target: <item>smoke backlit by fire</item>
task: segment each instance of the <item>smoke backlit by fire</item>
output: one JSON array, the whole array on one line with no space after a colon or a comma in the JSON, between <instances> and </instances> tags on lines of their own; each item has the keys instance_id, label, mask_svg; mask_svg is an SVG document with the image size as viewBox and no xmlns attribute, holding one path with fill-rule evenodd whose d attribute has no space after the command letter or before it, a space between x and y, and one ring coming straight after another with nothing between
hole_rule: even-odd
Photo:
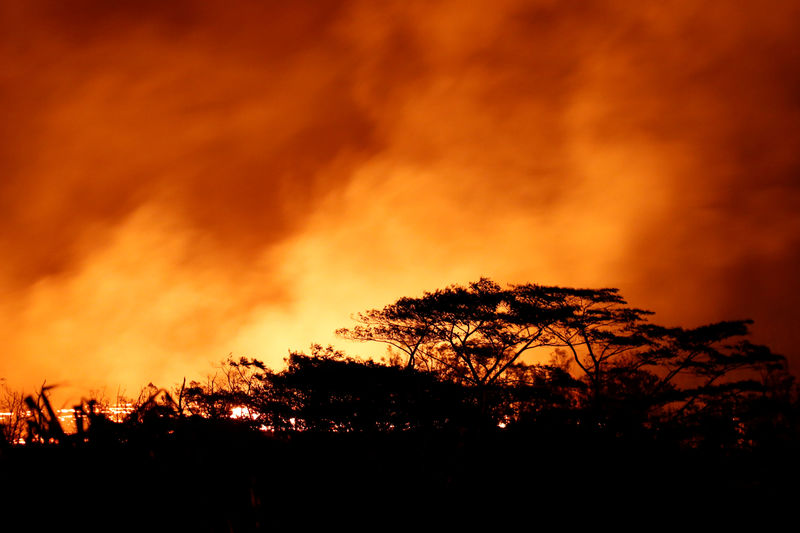
<instances>
[{"instance_id":1,"label":"smoke backlit by fire","mask_svg":"<svg viewBox=\"0 0 800 533\"><path fill-rule=\"evenodd\" d=\"M4 341L0 377L29 391L46 379L75 394L102 386L136 389L150 380L166 386L204 372L229 353L257 357L277 368L289 349L304 349L312 342L336 342L352 353L380 355L380 349L336 341L332 331L349 324L349 314L446 285L488 276L498 281L617 287L636 305L653 309L662 322L695 324L726 318L755 318L757 339L797 360L796 270L800 261L800 38L799 2L700 4L677 0L647 6L631 1L400 2L326 1L310 3L260 2L55 1L0 2L0 233L0 335Z\"/></svg>"}]
</instances>

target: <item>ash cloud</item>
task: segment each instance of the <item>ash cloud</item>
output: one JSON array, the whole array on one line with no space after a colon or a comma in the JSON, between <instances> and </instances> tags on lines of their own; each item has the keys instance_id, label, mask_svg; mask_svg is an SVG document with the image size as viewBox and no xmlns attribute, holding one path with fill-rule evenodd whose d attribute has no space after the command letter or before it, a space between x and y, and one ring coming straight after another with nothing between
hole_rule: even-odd
<instances>
[{"instance_id":1,"label":"ash cloud","mask_svg":"<svg viewBox=\"0 0 800 533\"><path fill-rule=\"evenodd\" d=\"M0 127L0 236L3 333L15 355L0 360L0 375L25 383L55 374L68 379L67 360L86 378L78 384L176 380L233 350L279 362L287 347L301 348L346 324L348 314L407 295L487 274L500 281L619 287L636 305L653 308L661 321L692 324L727 318L754 317L758 339L796 358L796 317L785 295L797 293L800 144L800 6L797 2L700 4L678 0L645 7L637 2L421 2L329 1L305 5L275 2L82 2L0 2L0 106L7 119Z\"/></svg>"},{"instance_id":2,"label":"ash cloud","mask_svg":"<svg viewBox=\"0 0 800 533\"><path fill-rule=\"evenodd\" d=\"M189 226L201 229L215 245L246 251L279 239L303 224L298 210L311 208L315 197L337 179L346 179L351 158L372 152L379 145L370 119L353 100L346 58L340 56L338 39L330 35L331 13L288 11L278 5L238 13L193 3L129 2L79 2L68 7L59 2L34 6L17 15L16 31L5 37L6 105L13 112L2 138L9 156L3 159L3 225L17 229L6 233L3 246L11 274L31 280L67 269L92 248L80 240L103 239L85 232L103 231L121 222L139 206L156 200L179 212Z\"/></svg>"}]
</instances>

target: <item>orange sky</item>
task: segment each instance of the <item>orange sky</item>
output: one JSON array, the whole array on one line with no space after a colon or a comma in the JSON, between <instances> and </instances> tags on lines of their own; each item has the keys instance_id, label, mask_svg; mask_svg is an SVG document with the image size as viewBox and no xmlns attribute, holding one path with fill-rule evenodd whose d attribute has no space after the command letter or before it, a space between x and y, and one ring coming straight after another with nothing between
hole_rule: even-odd
<instances>
[{"instance_id":1,"label":"orange sky","mask_svg":"<svg viewBox=\"0 0 800 533\"><path fill-rule=\"evenodd\" d=\"M349 314L453 283L489 276L498 281L620 288L633 304L657 311L656 322L691 325L728 318L754 318L756 338L800 363L798 313L800 247L800 2L637 2L488 1L484 2L380 1L255 2L127 0L0 1L0 340L0 374L15 388L31 389L46 379L74 398L91 389L121 386L131 395L150 380L163 385L202 376L227 354L255 356L277 367L290 349L306 349L311 342L333 343L353 354L382 354L383 346L351 345L333 337L333 329L350 325Z\"/></svg>"}]
</instances>

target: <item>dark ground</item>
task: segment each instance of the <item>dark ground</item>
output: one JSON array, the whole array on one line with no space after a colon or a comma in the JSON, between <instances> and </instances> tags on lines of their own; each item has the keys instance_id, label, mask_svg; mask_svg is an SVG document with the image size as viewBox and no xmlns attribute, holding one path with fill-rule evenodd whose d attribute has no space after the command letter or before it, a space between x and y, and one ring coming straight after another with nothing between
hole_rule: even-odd
<instances>
[{"instance_id":1,"label":"dark ground","mask_svg":"<svg viewBox=\"0 0 800 533\"><path fill-rule=\"evenodd\" d=\"M727 453L680 449L651 441L624 440L579 431L536 428L517 430L413 432L369 434L299 433L276 437L231 424L220 427L207 421L188 421L161 435L131 435L127 443L99 443L71 446L5 448L0 456L0 497L5 524L18 522L27 530L262 531L312 527L381 528L432 526L447 527L553 522L573 525L648 524L705 520L716 523L742 516L760 516L762 525L797 504L798 454L792 449L767 453Z\"/></svg>"}]
</instances>

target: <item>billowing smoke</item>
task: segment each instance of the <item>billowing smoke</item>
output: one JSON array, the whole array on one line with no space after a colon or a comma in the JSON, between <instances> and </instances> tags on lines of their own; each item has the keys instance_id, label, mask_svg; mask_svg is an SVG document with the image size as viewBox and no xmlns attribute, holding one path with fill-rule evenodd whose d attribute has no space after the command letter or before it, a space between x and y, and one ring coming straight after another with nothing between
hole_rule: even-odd
<instances>
[{"instance_id":1,"label":"billowing smoke","mask_svg":"<svg viewBox=\"0 0 800 533\"><path fill-rule=\"evenodd\" d=\"M120 385L130 393L150 380L166 385L203 374L228 353L256 356L277 367L289 349L303 349L311 342L334 342L333 329L349 325L348 314L444 285L489 276L497 281L619 287L634 304L657 311L656 320L691 325L726 318L755 318L757 340L800 359L793 295L800 294L800 126L800 3L663 2L649 7L637 2L494 1L490 2L183 2L82 0L75 2L0 2L0 255L0 336L5 340L0 372L11 384L30 389L45 378L75 392ZM348 352L380 355L380 349L355 345Z\"/></svg>"}]
</instances>

